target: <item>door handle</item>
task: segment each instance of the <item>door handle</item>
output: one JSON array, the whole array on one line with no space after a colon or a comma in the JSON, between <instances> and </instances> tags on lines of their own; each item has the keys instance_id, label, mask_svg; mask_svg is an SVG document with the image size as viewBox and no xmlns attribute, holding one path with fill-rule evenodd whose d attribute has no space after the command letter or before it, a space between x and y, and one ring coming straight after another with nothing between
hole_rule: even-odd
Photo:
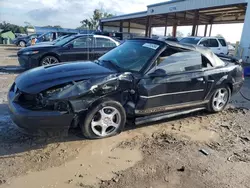
<instances>
[{"instance_id":1,"label":"door handle","mask_svg":"<svg viewBox=\"0 0 250 188\"><path fill-rule=\"evenodd\" d=\"M204 79L202 78L197 78L197 81L204 81Z\"/></svg>"}]
</instances>

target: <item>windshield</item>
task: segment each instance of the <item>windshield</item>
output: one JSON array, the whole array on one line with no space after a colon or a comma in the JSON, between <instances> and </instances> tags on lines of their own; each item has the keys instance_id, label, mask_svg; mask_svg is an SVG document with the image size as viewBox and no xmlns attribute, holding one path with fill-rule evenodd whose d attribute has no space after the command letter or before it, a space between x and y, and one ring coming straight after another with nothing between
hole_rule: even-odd
<instances>
[{"instance_id":1,"label":"windshield","mask_svg":"<svg viewBox=\"0 0 250 188\"><path fill-rule=\"evenodd\" d=\"M199 40L200 42L200 38L184 38L180 40L180 43L185 43L192 44L196 44L194 45L198 44Z\"/></svg>"},{"instance_id":2,"label":"windshield","mask_svg":"<svg viewBox=\"0 0 250 188\"><path fill-rule=\"evenodd\" d=\"M53 43L54 44L64 39L65 38L69 37L71 35L65 35L63 36L62 36L54 40Z\"/></svg>"},{"instance_id":3,"label":"windshield","mask_svg":"<svg viewBox=\"0 0 250 188\"><path fill-rule=\"evenodd\" d=\"M67 43L75 38L75 35L71 35L73 36L69 36L58 41L55 41L54 45L59 46L63 45Z\"/></svg>"},{"instance_id":4,"label":"windshield","mask_svg":"<svg viewBox=\"0 0 250 188\"><path fill-rule=\"evenodd\" d=\"M109 62L113 64L114 66L118 67L122 70L139 72L156 54L160 48L160 44L144 41L126 41L126 42L107 53L100 58L99 59L100 62Z\"/></svg>"}]
</instances>

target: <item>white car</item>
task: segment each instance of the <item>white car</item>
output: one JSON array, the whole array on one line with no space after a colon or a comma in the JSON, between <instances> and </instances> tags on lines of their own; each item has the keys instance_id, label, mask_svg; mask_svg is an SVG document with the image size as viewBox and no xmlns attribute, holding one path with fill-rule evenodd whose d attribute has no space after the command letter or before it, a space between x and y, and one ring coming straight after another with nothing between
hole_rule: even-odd
<instances>
[{"instance_id":1,"label":"white car","mask_svg":"<svg viewBox=\"0 0 250 188\"><path fill-rule=\"evenodd\" d=\"M224 38L218 37L187 37L180 40L180 43L185 43L198 45L207 47L211 49L211 51L212 51L217 54L223 54L227 55L229 53L228 46Z\"/></svg>"}]
</instances>

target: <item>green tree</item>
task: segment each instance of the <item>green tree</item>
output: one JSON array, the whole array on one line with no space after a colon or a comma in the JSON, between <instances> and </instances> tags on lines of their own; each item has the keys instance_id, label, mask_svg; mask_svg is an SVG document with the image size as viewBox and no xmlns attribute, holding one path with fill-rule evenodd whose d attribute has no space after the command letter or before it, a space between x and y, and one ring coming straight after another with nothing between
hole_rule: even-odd
<instances>
[{"instance_id":1,"label":"green tree","mask_svg":"<svg viewBox=\"0 0 250 188\"><path fill-rule=\"evenodd\" d=\"M3 31L3 32L8 31L12 31L14 33L25 33L26 31L26 29L24 27L13 24L8 23L4 21L1 23L0 24L0 29L4 30Z\"/></svg>"},{"instance_id":2,"label":"green tree","mask_svg":"<svg viewBox=\"0 0 250 188\"><path fill-rule=\"evenodd\" d=\"M223 37L223 35L221 34L217 34L216 37Z\"/></svg>"},{"instance_id":3,"label":"green tree","mask_svg":"<svg viewBox=\"0 0 250 188\"><path fill-rule=\"evenodd\" d=\"M178 31L177 30L176 36L179 37L183 37L184 35L182 32Z\"/></svg>"},{"instance_id":4,"label":"green tree","mask_svg":"<svg viewBox=\"0 0 250 188\"><path fill-rule=\"evenodd\" d=\"M89 29L94 30L98 29L99 24L99 20L103 18L105 18L112 17L113 15L113 14L106 12L101 9L95 9L93 13L92 17L88 18L90 19L85 19L80 22L83 25L77 28L78 29Z\"/></svg>"}]
</instances>

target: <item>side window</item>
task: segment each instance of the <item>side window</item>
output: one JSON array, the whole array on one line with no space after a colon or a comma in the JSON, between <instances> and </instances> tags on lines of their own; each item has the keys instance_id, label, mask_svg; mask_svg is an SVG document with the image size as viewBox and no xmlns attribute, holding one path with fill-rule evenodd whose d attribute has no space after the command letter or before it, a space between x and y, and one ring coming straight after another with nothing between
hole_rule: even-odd
<instances>
[{"instance_id":1,"label":"side window","mask_svg":"<svg viewBox=\"0 0 250 188\"><path fill-rule=\"evenodd\" d=\"M222 46L225 47L227 46L227 44L225 40L223 39L218 39Z\"/></svg>"},{"instance_id":2,"label":"side window","mask_svg":"<svg viewBox=\"0 0 250 188\"><path fill-rule=\"evenodd\" d=\"M211 68L212 66L211 62L203 55L202 56L202 68Z\"/></svg>"},{"instance_id":3,"label":"side window","mask_svg":"<svg viewBox=\"0 0 250 188\"><path fill-rule=\"evenodd\" d=\"M159 59L158 64L156 67L156 69L160 69L165 71L166 74L173 73L179 73L187 71L190 71L201 70L203 66L202 60L202 56L199 52L193 51L189 51L187 52L179 52L169 56L164 57L160 57L160 61Z\"/></svg>"},{"instance_id":4,"label":"side window","mask_svg":"<svg viewBox=\"0 0 250 188\"><path fill-rule=\"evenodd\" d=\"M53 33L51 32L49 33L48 33L44 36L44 40L42 41L52 41L53 35Z\"/></svg>"},{"instance_id":5,"label":"side window","mask_svg":"<svg viewBox=\"0 0 250 188\"><path fill-rule=\"evenodd\" d=\"M209 41L206 39L205 39L199 43L206 47L210 46L209 45Z\"/></svg>"},{"instance_id":6,"label":"side window","mask_svg":"<svg viewBox=\"0 0 250 188\"><path fill-rule=\"evenodd\" d=\"M209 39L209 47L219 47L219 43L218 43L217 39Z\"/></svg>"},{"instance_id":7,"label":"side window","mask_svg":"<svg viewBox=\"0 0 250 188\"><path fill-rule=\"evenodd\" d=\"M109 39L104 38L96 37L96 46L97 48L101 48L104 47L102 48L116 47L116 44L112 41Z\"/></svg>"},{"instance_id":8,"label":"side window","mask_svg":"<svg viewBox=\"0 0 250 188\"><path fill-rule=\"evenodd\" d=\"M93 46L93 38L91 37L80 37L76 39L71 43L73 44L73 48L92 48Z\"/></svg>"}]
</instances>

